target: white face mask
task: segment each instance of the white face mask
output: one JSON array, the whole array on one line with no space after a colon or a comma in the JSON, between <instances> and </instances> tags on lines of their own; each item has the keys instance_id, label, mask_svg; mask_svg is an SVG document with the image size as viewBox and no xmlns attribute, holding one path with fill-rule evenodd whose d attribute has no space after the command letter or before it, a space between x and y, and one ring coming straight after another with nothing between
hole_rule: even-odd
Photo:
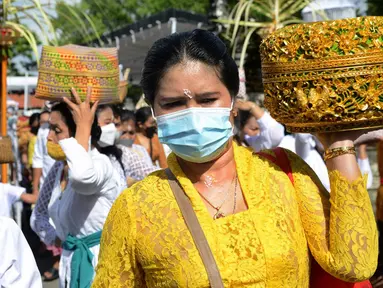
<instances>
[{"instance_id":1,"label":"white face mask","mask_svg":"<svg viewBox=\"0 0 383 288\"><path fill-rule=\"evenodd\" d=\"M255 144L259 138L260 136L260 134L254 135L255 136L250 136L246 134L244 136L245 141L246 139L247 144L249 144L251 146L255 146Z\"/></svg>"},{"instance_id":2,"label":"white face mask","mask_svg":"<svg viewBox=\"0 0 383 288\"><path fill-rule=\"evenodd\" d=\"M49 129L49 123L45 123L41 125L40 128L41 129Z\"/></svg>"},{"instance_id":3,"label":"white face mask","mask_svg":"<svg viewBox=\"0 0 383 288\"><path fill-rule=\"evenodd\" d=\"M108 125L101 127L101 134L100 139L98 142L99 146L105 148L103 147L113 146L115 143L116 139L120 137L120 133L115 126L115 124L113 123L108 124Z\"/></svg>"}]
</instances>

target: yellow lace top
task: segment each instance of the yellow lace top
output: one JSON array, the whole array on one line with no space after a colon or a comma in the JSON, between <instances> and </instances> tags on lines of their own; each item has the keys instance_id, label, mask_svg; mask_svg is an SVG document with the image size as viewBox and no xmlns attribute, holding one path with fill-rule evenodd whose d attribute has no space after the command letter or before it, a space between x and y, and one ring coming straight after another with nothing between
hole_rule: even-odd
<instances>
[{"instance_id":1,"label":"yellow lace top","mask_svg":"<svg viewBox=\"0 0 383 288\"><path fill-rule=\"evenodd\" d=\"M295 189L286 174L273 164L242 147L235 146L234 151L239 179L249 210L216 220L212 219L194 186L183 173L173 154L168 159L169 166L190 198L218 265L225 287L300 287L309 287L310 251L324 269L338 278L354 282L368 279L376 270L378 249L376 226L370 200L365 187L366 179L360 178L351 184L336 171L330 173L331 187L331 198L321 185L316 175L298 156L289 152L295 183ZM209 287L208 279L201 259L183 219L163 171L157 171L131 188L124 191L112 208L104 227L97 273L92 287Z\"/></svg>"}]
</instances>

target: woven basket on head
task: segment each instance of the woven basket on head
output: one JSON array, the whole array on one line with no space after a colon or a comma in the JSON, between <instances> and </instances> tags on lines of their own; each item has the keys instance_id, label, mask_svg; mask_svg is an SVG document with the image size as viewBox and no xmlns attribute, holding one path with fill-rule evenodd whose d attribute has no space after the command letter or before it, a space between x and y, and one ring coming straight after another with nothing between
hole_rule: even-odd
<instances>
[{"instance_id":1,"label":"woven basket on head","mask_svg":"<svg viewBox=\"0 0 383 288\"><path fill-rule=\"evenodd\" d=\"M86 97L88 85L92 87L92 91L91 102L100 101L101 104L110 103L121 103L121 94L125 94L127 87L127 82L120 83L120 77L117 48L101 48L85 47L73 45L68 45L61 47L53 47L47 46L43 47L42 54L40 62L38 82L36 90L36 98L52 101L60 101L64 97L72 99L71 88L74 87L83 101Z\"/></svg>"}]
</instances>

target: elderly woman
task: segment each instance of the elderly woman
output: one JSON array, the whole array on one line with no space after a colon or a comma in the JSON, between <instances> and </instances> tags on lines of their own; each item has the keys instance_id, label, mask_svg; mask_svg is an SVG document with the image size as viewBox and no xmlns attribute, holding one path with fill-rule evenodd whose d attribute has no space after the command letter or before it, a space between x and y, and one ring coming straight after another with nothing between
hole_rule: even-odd
<instances>
[{"instance_id":1,"label":"elderly woman","mask_svg":"<svg viewBox=\"0 0 383 288\"><path fill-rule=\"evenodd\" d=\"M331 197L307 164L293 153L282 150L288 157L294 184L280 167L245 148L235 144L232 139L234 118L237 113L233 107L239 84L238 69L223 43L210 32L196 30L188 33L174 34L155 43L147 55L143 73L142 86L158 123L158 135L160 140L171 148L173 152L168 159L169 171L157 171L119 196L111 210L103 230L99 263L93 287L209 287L209 279L203 262L169 184L167 176L173 174L189 200L205 235L225 287L309 287L311 254L323 269L342 280L356 282L369 278L375 272L377 259L377 232L370 200L353 151L353 141L360 135L352 132L322 135L321 139L329 156L327 162L332 190ZM333 150L345 146L349 152L336 156Z\"/></svg>"}]
</instances>

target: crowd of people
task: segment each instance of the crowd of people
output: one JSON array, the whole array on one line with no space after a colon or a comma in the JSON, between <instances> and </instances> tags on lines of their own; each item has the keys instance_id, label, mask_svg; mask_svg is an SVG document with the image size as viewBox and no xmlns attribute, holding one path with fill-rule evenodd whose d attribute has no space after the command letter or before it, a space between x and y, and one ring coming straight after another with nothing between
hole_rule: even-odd
<instances>
[{"instance_id":1,"label":"crowd of people","mask_svg":"<svg viewBox=\"0 0 383 288\"><path fill-rule=\"evenodd\" d=\"M371 187L373 179L365 144L358 146L356 152L353 143L360 134L353 132L314 135L308 134L291 134L266 111L253 102L236 99L240 83L236 64L221 41L209 31L196 31L172 35L155 43L148 54L143 71L142 86L148 106L134 111L125 110L117 105L91 103L92 88L88 87L86 99L81 99L76 89L72 89L72 98L48 105L41 113L31 115L29 123L31 136L26 149L19 149L25 179L19 185L0 184L1 221L0 252L0 287L41 287L41 281L51 281L59 278L60 287L207 287L214 281L226 287L325 287L309 284L313 264L342 282L365 283L375 273L378 259L377 228L367 189ZM187 214L194 214L204 233L213 260L207 265L194 234L198 227L188 225ZM10 219L12 204L17 201L24 202L23 231L29 243ZM48 270L38 271L34 259L42 250L50 252L53 264ZM185 212L179 202L176 189L183 192L191 209ZM217 267L218 280L206 272L212 267Z\"/></svg>"}]
</instances>

